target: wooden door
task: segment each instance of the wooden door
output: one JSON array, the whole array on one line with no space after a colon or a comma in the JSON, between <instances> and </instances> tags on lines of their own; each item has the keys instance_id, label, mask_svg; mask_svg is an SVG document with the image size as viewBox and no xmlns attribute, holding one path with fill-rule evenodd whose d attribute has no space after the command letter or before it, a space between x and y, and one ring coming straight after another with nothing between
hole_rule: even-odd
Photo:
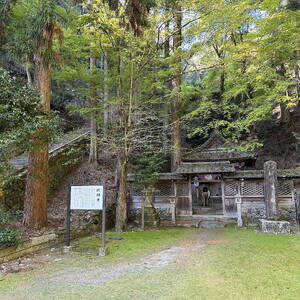
<instances>
[{"instance_id":1,"label":"wooden door","mask_svg":"<svg viewBox=\"0 0 300 300\"><path fill-rule=\"evenodd\" d=\"M180 216L181 215L189 215L191 214L190 199L187 197L178 197L176 203L176 214Z\"/></svg>"},{"instance_id":2,"label":"wooden door","mask_svg":"<svg viewBox=\"0 0 300 300\"><path fill-rule=\"evenodd\" d=\"M225 181L224 184L224 199L224 215L228 216L237 217L237 209L236 198L241 196L240 195L240 186L238 181Z\"/></svg>"},{"instance_id":3,"label":"wooden door","mask_svg":"<svg viewBox=\"0 0 300 300\"><path fill-rule=\"evenodd\" d=\"M179 215L191 215L192 213L191 184L190 180L188 181L179 181L175 182L175 187L176 207L176 214Z\"/></svg>"}]
</instances>

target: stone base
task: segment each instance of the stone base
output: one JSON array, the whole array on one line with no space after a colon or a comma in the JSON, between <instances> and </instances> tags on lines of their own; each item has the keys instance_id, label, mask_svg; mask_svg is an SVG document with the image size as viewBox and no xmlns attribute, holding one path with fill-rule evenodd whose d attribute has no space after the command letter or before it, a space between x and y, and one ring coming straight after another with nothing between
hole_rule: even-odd
<instances>
[{"instance_id":1,"label":"stone base","mask_svg":"<svg viewBox=\"0 0 300 300\"><path fill-rule=\"evenodd\" d=\"M151 207L145 207L144 210L144 224L145 228L155 228L159 227L159 219L155 209L152 205Z\"/></svg>"},{"instance_id":2,"label":"stone base","mask_svg":"<svg viewBox=\"0 0 300 300\"><path fill-rule=\"evenodd\" d=\"M99 250L98 256L102 256L102 257L107 255L108 254L108 250L107 247L100 247Z\"/></svg>"},{"instance_id":3,"label":"stone base","mask_svg":"<svg viewBox=\"0 0 300 300\"><path fill-rule=\"evenodd\" d=\"M64 246L62 249L62 253L67 254L65 253L70 253L72 248L71 246Z\"/></svg>"},{"instance_id":4,"label":"stone base","mask_svg":"<svg viewBox=\"0 0 300 300\"><path fill-rule=\"evenodd\" d=\"M259 226L262 233L279 234L290 234L290 223L286 221L277 221L261 219L259 221Z\"/></svg>"}]
</instances>

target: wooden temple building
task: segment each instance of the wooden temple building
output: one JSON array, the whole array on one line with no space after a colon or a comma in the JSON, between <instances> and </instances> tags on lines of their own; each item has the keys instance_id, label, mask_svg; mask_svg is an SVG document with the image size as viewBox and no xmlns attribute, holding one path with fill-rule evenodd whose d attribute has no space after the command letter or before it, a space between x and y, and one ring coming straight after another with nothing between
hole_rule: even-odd
<instances>
[{"instance_id":1,"label":"wooden temple building","mask_svg":"<svg viewBox=\"0 0 300 300\"><path fill-rule=\"evenodd\" d=\"M257 154L252 152L237 151L226 146L226 140L216 131L202 146L184 155L182 162L174 172L160 174L159 179L153 199L153 204L162 222L178 223L184 220L197 222L202 218L219 218L233 220L238 217L237 203L239 203L243 222L249 224L256 224L260 218L265 218L268 214L279 220L296 221L298 217L297 200L297 191L300 192L300 170L294 169L277 170L275 162L267 162L263 170L256 169L255 165ZM135 188L131 188L128 206L132 216L138 217L144 198L143 191L139 191ZM208 197L208 204L204 202L204 197ZM133 181L133 176L128 178ZM271 164L271 172L269 167Z\"/></svg>"}]
</instances>

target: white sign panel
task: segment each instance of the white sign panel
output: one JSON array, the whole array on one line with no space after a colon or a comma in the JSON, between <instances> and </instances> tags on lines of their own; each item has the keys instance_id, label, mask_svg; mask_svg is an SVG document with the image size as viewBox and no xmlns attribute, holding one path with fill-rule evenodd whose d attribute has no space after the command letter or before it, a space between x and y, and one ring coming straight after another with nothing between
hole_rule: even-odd
<instances>
[{"instance_id":1,"label":"white sign panel","mask_svg":"<svg viewBox=\"0 0 300 300\"><path fill-rule=\"evenodd\" d=\"M85 210L102 210L103 206L103 186L94 186L90 185L92 186L71 186L71 198L70 209Z\"/></svg>"}]
</instances>

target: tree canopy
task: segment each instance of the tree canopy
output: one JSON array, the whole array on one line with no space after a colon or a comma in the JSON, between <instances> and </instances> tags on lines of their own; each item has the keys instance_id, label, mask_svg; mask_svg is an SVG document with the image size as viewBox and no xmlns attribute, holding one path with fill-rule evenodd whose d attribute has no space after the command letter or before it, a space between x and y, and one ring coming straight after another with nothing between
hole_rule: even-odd
<instances>
[{"instance_id":1,"label":"tree canopy","mask_svg":"<svg viewBox=\"0 0 300 300\"><path fill-rule=\"evenodd\" d=\"M115 162L118 185L118 218L123 221L117 226L120 231L126 222L126 177L135 163L156 176L154 165L164 165L158 162L168 157L174 170L180 162L182 151L201 144L214 129L220 131L226 138L244 149L253 149L263 146L255 128L262 121L274 118L274 109L280 108L282 121L286 121L293 108L299 106L300 84L300 6L298 1L261 0L257 1L242 0L226 1L193 0L189 1L173 0L113 1L109 0L65 1L20 0L16 1L2 1L0 7L3 17L0 24L2 63L4 67L27 79L28 85L36 88L40 96L25 84L19 84L2 70L1 107L6 123L1 122L1 135L14 142L16 135L21 140L28 136L32 129L44 128L47 119L40 113L38 101L44 105L44 115L49 113L52 92L57 100L62 94L71 97L72 108L65 106L68 113L79 112L90 121L91 132L90 147L90 162L99 163L99 153L107 153ZM23 123L21 131L15 131L14 124ZM15 88L20 102L16 103L12 93ZM45 148L49 141L45 138Z\"/></svg>"}]
</instances>

